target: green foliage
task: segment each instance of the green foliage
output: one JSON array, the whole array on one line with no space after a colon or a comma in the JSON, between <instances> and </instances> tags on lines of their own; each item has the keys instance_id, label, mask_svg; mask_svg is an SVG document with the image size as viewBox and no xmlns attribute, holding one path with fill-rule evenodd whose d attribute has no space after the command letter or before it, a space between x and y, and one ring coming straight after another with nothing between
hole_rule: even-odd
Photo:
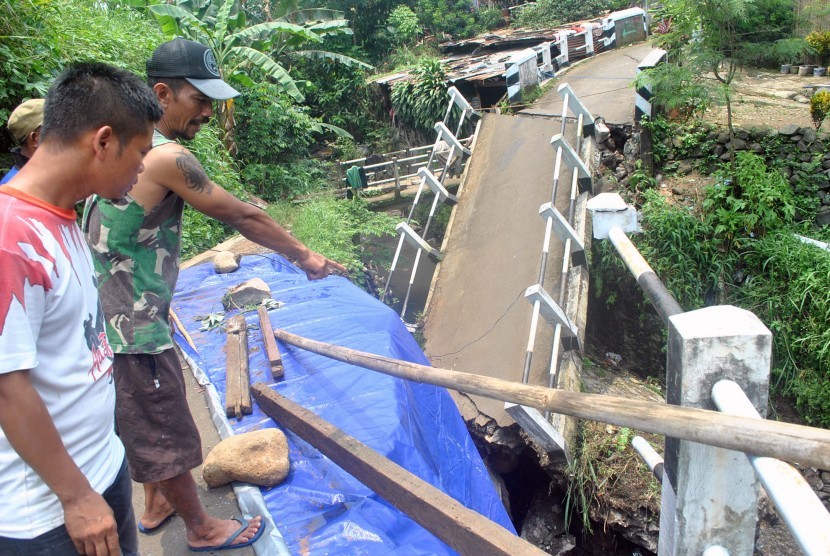
<instances>
[{"instance_id":1,"label":"green foliage","mask_svg":"<svg viewBox=\"0 0 830 556\"><path fill-rule=\"evenodd\" d=\"M167 37L183 36L210 46L214 52L220 73L225 79L243 86L251 86L253 82L249 75L252 69L262 72L279 85L286 94L300 102L305 99L280 60L290 54L299 55L316 59L325 58L341 63L369 68L367 64L344 55L320 50L300 50L305 45L322 43L325 36L352 34L343 13L325 9L299 10L281 14L274 20L250 25L244 10L240 8L238 0L178 0L173 4L159 4L157 0L150 0L149 9L156 17Z\"/></svg>"},{"instance_id":2,"label":"green foliage","mask_svg":"<svg viewBox=\"0 0 830 556\"><path fill-rule=\"evenodd\" d=\"M716 186L709 188L698 213L687 207L668 204L655 190L645 192L646 202L642 209L644 233L634 238L640 250L683 307L692 309L713 303L730 303L755 312L773 332L775 385L778 391L793 396L801 415L813 425L830 426L830 399L827 385L830 372L830 287L830 256L814 247L797 241L792 232L808 229L795 220L800 217L811 221L815 211L815 193L817 184L809 179L820 162L820 155L811 163L786 161L786 148L794 148L776 134L763 141L772 165L768 167L760 156L745 152L738 153L734 173L720 172ZM780 173L785 164L804 167L792 174L798 178L793 186Z\"/></svg>"},{"instance_id":3,"label":"green foliage","mask_svg":"<svg viewBox=\"0 0 830 556\"><path fill-rule=\"evenodd\" d=\"M477 20L479 28L484 31L492 30L502 26L505 22L502 14L502 10L498 8L493 7L489 8L480 8L477 14Z\"/></svg>"},{"instance_id":4,"label":"green foliage","mask_svg":"<svg viewBox=\"0 0 830 556\"><path fill-rule=\"evenodd\" d=\"M803 38L793 38L796 22L795 4L793 0L754 0L751 7L737 23L736 27L741 53L740 57L746 63L766 67L772 67L782 64L803 62L806 58L809 48Z\"/></svg>"},{"instance_id":5,"label":"green foliage","mask_svg":"<svg viewBox=\"0 0 830 556\"><path fill-rule=\"evenodd\" d=\"M805 41L815 52L819 59L820 64L828 60L828 56L830 56L830 31L819 31L817 30L810 33L805 37Z\"/></svg>"},{"instance_id":6,"label":"green foliage","mask_svg":"<svg viewBox=\"0 0 830 556\"><path fill-rule=\"evenodd\" d=\"M145 62L162 38L154 24L141 14L120 5L109 5L91 0L16 0L12 2L0 2L0 97L0 121L5 121L12 109L24 99L44 96L52 80L63 67L74 61L95 60L110 63L143 75Z\"/></svg>"},{"instance_id":7,"label":"green foliage","mask_svg":"<svg viewBox=\"0 0 830 556\"><path fill-rule=\"evenodd\" d=\"M609 0L537 0L537 2L524 5L515 16L514 26L518 27L539 29L554 26L565 23L596 17L608 10L610 6Z\"/></svg>"},{"instance_id":8,"label":"green foliage","mask_svg":"<svg viewBox=\"0 0 830 556\"><path fill-rule=\"evenodd\" d=\"M635 80L635 87L649 87L652 91L652 102L660 113L665 114L670 118L685 121L704 112L711 103L711 94L699 73L689 66L666 63L639 73Z\"/></svg>"},{"instance_id":9,"label":"green foliage","mask_svg":"<svg viewBox=\"0 0 830 556\"><path fill-rule=\"evenodd\" d=\"M399 83L392 88L392 103L396 110L400 122L422 132L428 133L433 129L434 123L442 119L447 103L447 85L446 72L440 61L436 59L426 59L412 72L413 80Z\"/></svg>"},{"instance_id":10,"label":"green foliage","mask_svg":"<svg viewBox=\"0 0 830 556\"><path fill-rule=\"evenodd\" d=\"M436 35L446 34L454 37L463 38L471 36L477 33L479 28L471 0L417 0L417 12L422 25Z\"/></svg>"},{"instance_id":11,"label":"green foliage","mask_svg":"<svg viewBox=\"0 0 830 556\"><path fill-rule=\"evenodd\" d=\"M320 196L302 205L289 216L284 205L267 210L270 215L285 225L290 223L292 233L311 249L343 264L355 275L361 274L363 266L362 259L363 248L366 238L394 234L394 228L397 222L394 218L384 213L375 213L369 210L363 201L358 198L347 201L339 201L330 196Z\"/></svg>"},{"instance_id":12,"label":"green foliage","mask_svg":"<svg viewBox=\"0 0 830 556\"><path fill-rule=\"evenodd\" d=\"M753 45L757 48L764 48L777 41L791 38L795 30L796 19L795 0L752 0L751 6L736 23L736 29L740 42L748 45Z\"/></svg>"},{"instance_id":13,"label":"green foliage","mask_svg":"<svg viewBox=\"0 0 830 556\"><path fill-rule=\"evenodd\" d=\"M747 63L756 65L760 67L774 67L783 64L796 64L806 60L811 50L809 46L803 38L797 37L793 38L780 39L772 43L753 43L746 45L746 54L745 58Z\"/></svg>"},{"instance_id":14,"label":"green foliage","mask_svg":"<svg viewBox=\"0 0 830 556\"><path fill-rule=\"evenodd\" d=\"M820 129L823 122L830 114L830 92L826 91L820 91L813 95L810 100L810 114L813 122L817 130Z\"/></svg>"},{"instance_id":15,"label":"green foliage","mask_svg":"<svg viewBox=\"0 0 830 556\"><path fill-rule=\"evenodd\" d=\"M242 176L246 187L265 200L271 202L283 199L289 199L323 190L329 188L332 181L329 170L332 164L312 159L301 159L296 161L273 164L249 164L243 169Z\"/></svg>"},{"instance_id":16,"label":"green foliage","mask_svg":"<svg viewBox=\"0 0 830 556\"><path fill-rule=\"evenodd\" d=\"M310 115L317 119L337 126L345 130L360 142L364 141L380 128L388 128L388 117L382 107L382 100L377 86L367 81L367 72L361 68L351 67L325 60L315 60L301 59L292 68L292 72L298 79L304 81L303 90ZM348 54L361 58L363 53L351 45Z\"/></svg>"},{"instance_id":17,"label":"green foliage","mask_svg":"<svg viewBox=\"0 0 830 556\"><path fill-rule=\"evenodd\" d=\"M314 119L309 116L306 109L295 105L290 97L283 92L278 85L262 83L245 90L236 101L236 138L238 151L237 156L244 165L274 163L306 155L309 147L313 142Z\"/></svg>"},{"instance_id":18,"label":"green foliage","mask_svg":"<svg viewBox=\"0 0 830 556\"><path fill-rule=\"evenodd\" d=\"M749 152L738 152L733 178L740 184L740 191L737 191L733 180L721 175L717 185L708 189L706 198L703 204L708 219L713 228L713 233L731 243L739 243L747 238L758 237L792 224L795 213L795 206L792 188L785 178L778 172L768 169L763 159L757 155Z\"/></svg>"},{"instance_id":19,"label":"green foliage","mask_svg":"<svg viewBox=\"0 0 830 556\"><path fill-rule=\"evenodd\" d=\"M779 390L793 396L803 417L811 424L828 428L830 424L830 330L827 324L830 320L830 255L816 247L802 243L785 230L754 242L744 256L749 277L737 293L737 303L757 314L773 332L775 362L773 371Z\"/></svg>"},{"instance_id":20,"label":"green foliage","mask_svg":"<svg viewBox=\"0 0 830 556\"><path fill-rule=\"evenodd\" d=\"M657 191L645 191L646 202L642 208L644 235L634 237L639 249L681 305L689 311L704 306L707 299L712 300L721 294L722 284L730 282L732 270L736 263L735 256L722 249L721 239L715 234L713 223L702 219L686 207L671 205Z\"/></svg>"},{"instance_id":21,"label":"green foliage","mask_svg":"<svg viewBox=\"0 0 830 556\"><path fill-rule=\"evenodd\" d=\"M395 42L402 45L408 45L414 42L422 33L422 29L419 23L417 15L406 5L399 5L394 8L390 14L388 20L388 27L393 34Z\"/></svg>"}]
</instances>

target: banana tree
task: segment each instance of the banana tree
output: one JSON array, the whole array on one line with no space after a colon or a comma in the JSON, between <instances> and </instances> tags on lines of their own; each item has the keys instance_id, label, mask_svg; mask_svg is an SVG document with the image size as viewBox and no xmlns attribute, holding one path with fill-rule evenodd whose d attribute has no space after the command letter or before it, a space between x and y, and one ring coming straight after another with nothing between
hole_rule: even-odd
<instances>
[{"instance_id":1,"label":"banana tree","mask_svg":"<svg viewBox=\"0 0 830 556\"><path fill-rule=\"evenodd\" d=\"M299 103L305 99L283 63L293 56L329 59L342 64L370 69L369 65L359 60L339 54L317 49L300 50L301 46L322 44L326 37L353 34L342 12L326 9L302 9L280 14L273 20L249 25L247 14L237 0L178 0L171 4L152 4L147 7L155 16L165 34L170 37L182 36L209 46L214 52L222 79L246 88L254 83L250 75L251 70L256 70L271 79L287 94ZM225 101L219 112L219 121L226 133L226 144L233 151L233 102ZM290 2L284 6L291 8Z\"/></svg>"}]
</instances>

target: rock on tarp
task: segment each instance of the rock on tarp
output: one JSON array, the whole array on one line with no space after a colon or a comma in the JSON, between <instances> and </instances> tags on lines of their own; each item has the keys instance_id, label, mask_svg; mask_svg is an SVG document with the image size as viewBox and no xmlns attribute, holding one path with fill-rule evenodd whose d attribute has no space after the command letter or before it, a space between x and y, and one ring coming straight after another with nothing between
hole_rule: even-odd
<instances>
[{"instance_id":1,"label":"rock on tarp","mask_svg":"<svg viewBox=\"0 0 830 556\"><path fill-rule=\"evenodd\" d=\"M251 383L266 382L279 393L310 410L475 511L515 532L455 405L445 389L395 378L278 343L285 368L285 377L274 383L262 342L256 311L245 314L249 329ZM340 276L309 282L304 273L278 255L243 257L240 269L232 274L216 274L209 263L183 270L172 305L200 350L192 357L212 381L224 403L225 377L224 331L217 329L201 332L195 317L215 312L221 304L221 297L228 288L254 277L262 278L271 288L272 297L286 304L269 312L273 326L319 341L412 362L430 364L397 315L390 309ZM289 441L291 469L284 483L262 491L273 518L292 553L367 554L455 554L445 544L289 431L284 429ZM230 424L237 433L278 426L255 406L253 414ZM193 350L179 342L191 355Z\"/></svg>"}]
</instances>

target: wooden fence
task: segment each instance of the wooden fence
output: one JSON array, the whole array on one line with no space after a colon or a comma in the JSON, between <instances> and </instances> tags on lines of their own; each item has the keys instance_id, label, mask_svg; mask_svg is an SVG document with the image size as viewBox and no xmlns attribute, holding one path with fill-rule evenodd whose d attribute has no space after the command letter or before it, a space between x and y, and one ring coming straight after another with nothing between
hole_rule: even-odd
<instances>
[{"instance_id":1,"label":"wooden fence","mask_svg":"<svg viewBox=\"0 0 830 556\"><path fill-rule=\"evenodd\" d=\"M796 0L795 6L797 19L800 22L797 31L798 35L805 35L813 30L830 31L830 6L826 0Z\"/></svg>"}]
</instances>

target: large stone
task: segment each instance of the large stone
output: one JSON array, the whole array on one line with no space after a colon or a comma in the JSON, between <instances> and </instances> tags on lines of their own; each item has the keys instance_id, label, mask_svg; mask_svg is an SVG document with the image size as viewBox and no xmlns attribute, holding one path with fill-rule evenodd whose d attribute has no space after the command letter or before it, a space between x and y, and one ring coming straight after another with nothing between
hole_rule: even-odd
<instances>
[{"instance_id":1,"label":"large stone","mask_svg":"<svg viewBox=\"0 0 830 556\"><path fill-rule=\"evenodd\" d=\"M226 311L238 308L241 309L247 306L258 306L263 300L271 297L271 291L268 285L260 278L253 278L228 290L222 301Z\"/></svg>"},{"instance_id":2,"label":"large stone","mask_svg":"<svg viewBox=\"0 0 830 556\"><path fill-rule=\"evenodd\" d=\"M610 137L610 131L606 124L603 118L599 117L594 121L595 127L595 139L597 143L602 143Z\"/></svg>"},{"instance_id":3,"label":"large stone","mask_svg":"<svg viewBox=\"0 0 830 556\"><path fill-rule=\"evenodd\" d=\"M817 139L817 133L815 129L811 128L802 128L800 131L803 136L803 141L810 143L814 143Z\"/></svg>"},{"instance_id":4,"label":"large stone","mask_svg":"<svg viewBox=\"0 0 830 556\"><path fill-rule=\"evenodd\" d=\"M816 224L819 226L826 226L830 225L830 206L824 206L819 212L816 217Z\"/></svg>"},{"instance_id":5,"label":"large stone","mask_svg":"<svg viewBox=\"0 0 830 556\"><path fill-rule=\"evenodd\" d=\"M272 487L282 482L288 474L290 466L287 441L283 432L277 429L265 429L233 436L222 441L213 448L206 458L203 467L203 477L208 486L215 488L233 481L240 481L266 487Z\"/></svg>"},{"instance_id":6,"label":"large stone","mask_svg":"<svg viewBox=\"0 0 830 556\"><path fill-rule=\"evenodd\" d=\"M692 172L694 165L693 161L685 159L678 161L677 174L682 175L686 175Z\"/></svg>"},{"instance_id":7,"label":"large stone","mask_svg":"<svg viewBox=\"0 0 830 556\"><path fill-rule=\"evenodd\" d=\"M240 255L229 251L221 251L213 258L214 270L220 274L234 272L239 268Z\"/></svg>"},{"instance_id":8,"label":"large stone","mask_svg":"<svg viewBox=\"0 0 830 556\"><path fill-rule=\"evenodd\" d=\"M738 138L735 139L727 145L731 147L731 148L737 151L740 150L745 150L747 147L747 143L745 140Z\"/></svg>"},{"instance_id":9,"label":"large stone","mask_svg":"<svg viewBox=\"0 0 830 556\"><path fill-rule=\"evenodd\" d=\"M796 125L787 125L779 130L779 134L783 136L792 136L798 133L800 128Z\"/></svg>"}]
</instances>

